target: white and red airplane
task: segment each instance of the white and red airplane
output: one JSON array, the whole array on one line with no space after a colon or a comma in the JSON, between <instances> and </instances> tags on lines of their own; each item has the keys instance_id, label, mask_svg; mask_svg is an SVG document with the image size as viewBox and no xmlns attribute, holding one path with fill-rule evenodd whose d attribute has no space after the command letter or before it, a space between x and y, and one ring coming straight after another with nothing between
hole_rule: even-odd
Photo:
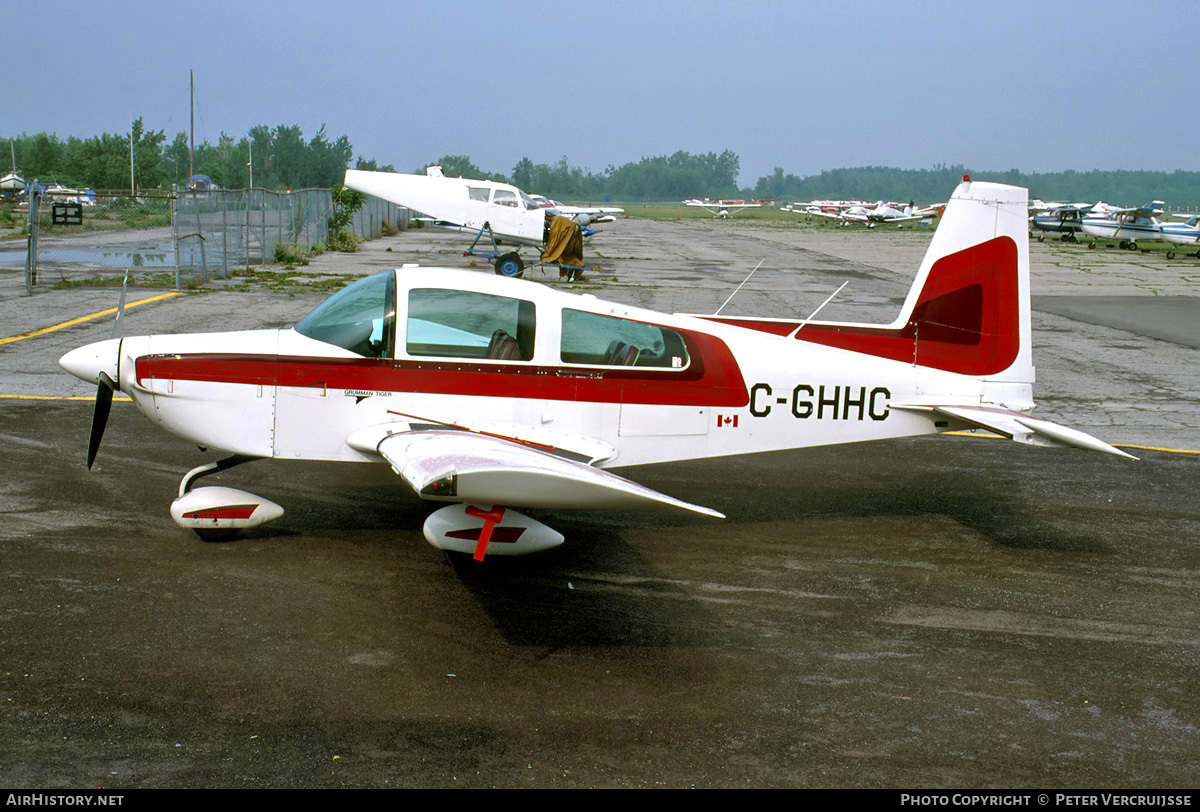
<instances>
[{"instance_id":1,"label":"white and red airplane","mask_svg":"<svg viewBox=\"0 0 1200 812\"><path fill-rule=\"evenodd\" d=\"M729 218L741 211L761 207L762 203L754 201L724 199L716 200L704 198L706 199L690 199L683 201L685 205L692 207L699 207L711 212L718 218Z\"/></svg>"},{"instance_id":2,"label":"white and red airplane","mask_svg":"<svg viewBox=\"0 0 1200 812\"><path fill-rule=\"evenodd\" d=\"M291 329L115 338L76 349L60 359L65 370L98 386L87 465L99 447L113 391L119 389L152 421L185 440L232 455L185 474L171 512L177 523L205 534L251 527L281 515L282 509L262 497L226 487L192 487L198 477L250 460L271 458L386 463L423 499L456 503L433 512L424 526L426 538L439 548L475 554L523 554L558 545L563 536L513 508L582 508L669 507L720 517L721 513L644 487L605 468L982 428L1032 445L1077 447L1131 456L1089 435L1033 416L1026 189L965 180L950 201L899 318L889 325L657 313L520 280L461 270L404 267L365 277L326 300Z\"/></svg>"},{"instance_id":3,"label":"white and red airplane","mask_svg":"<svg viewBox=\"0 0 1200 812\"><path fill-rule=\"evenodd\" d=\"M924 220L930 220L938 216L944 207L939 205L918 209L911 203L902 209L898 208L899 204L893 204L880 201L873 205L853 205L843 209L831 212L822 210L810 211L806 213L816 216L839 220L844 227L854 224L865 224L869 229L881 224L896 224Z\"/></svg>"}]
</instances>

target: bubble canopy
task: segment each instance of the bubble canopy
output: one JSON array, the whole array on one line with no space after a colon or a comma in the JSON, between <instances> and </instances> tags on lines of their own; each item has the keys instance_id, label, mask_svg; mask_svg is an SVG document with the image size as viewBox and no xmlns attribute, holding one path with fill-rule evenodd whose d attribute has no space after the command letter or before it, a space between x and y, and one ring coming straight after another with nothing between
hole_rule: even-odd
<instances>
[{"instance_id":1,"label":"bubble canopy","mask_svg":"<svg viewBox=\"0 0 1200 812\"><path fill-rule=\"evenodd\" d=\"M295 325L296 332L315 340L334 345L366 357L375 358L393 358L395 335L395 271L389 270L360 279L324 301Z\"/></svg>"}]
</instances>

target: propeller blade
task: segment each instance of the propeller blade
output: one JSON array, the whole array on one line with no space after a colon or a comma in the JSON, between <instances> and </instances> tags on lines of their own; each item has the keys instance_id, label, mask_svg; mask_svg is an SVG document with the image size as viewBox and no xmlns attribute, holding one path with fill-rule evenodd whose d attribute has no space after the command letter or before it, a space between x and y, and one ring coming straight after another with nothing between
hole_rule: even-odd
<instances>
[{"instance_id":1,"label":"propeller blade","mask_svg":"<svg viewBox=\"0 0 1200 812\"><path fill-rule=\"evenodd\" d=\"M87 466L90 471L97 454L110 412L114 391L117 387L114 381L104 372L100 371L90 435L87 456Z\"/></svg>"}]
</instances>

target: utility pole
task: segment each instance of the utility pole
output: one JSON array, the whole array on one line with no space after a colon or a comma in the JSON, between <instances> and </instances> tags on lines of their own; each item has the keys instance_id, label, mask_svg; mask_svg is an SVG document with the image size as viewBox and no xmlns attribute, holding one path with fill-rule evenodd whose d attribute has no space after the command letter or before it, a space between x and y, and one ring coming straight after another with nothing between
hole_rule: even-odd
<instances>
[{"instance_id":1,"label":"utility pole","mask_svg":"<svg viewBox=\"0 0 1200 812\"><path fill-rule=\"evenodd\" d=\"M131 116L130 147L131 179L131 197L136 198L136 189L134 173L134 137L132 113Z\"/></svg>"},{"instance_id":2,"label":"utility pole","mask_svg":"<svg viewBox=\"0 0 1200 812\"><path fill-rule=\"evenodd\" d=\"M189 69L190 103L189 151L189 179L194 173L194 75L194 71Z\"/></svg>"}]
</instances>

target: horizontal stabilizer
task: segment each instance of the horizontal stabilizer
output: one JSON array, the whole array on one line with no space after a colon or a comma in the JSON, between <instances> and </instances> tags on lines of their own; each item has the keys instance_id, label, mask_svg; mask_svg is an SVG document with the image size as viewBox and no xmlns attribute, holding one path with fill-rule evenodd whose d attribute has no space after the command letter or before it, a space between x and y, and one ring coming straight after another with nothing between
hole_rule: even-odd
<instances>
[{"instance_id":1,"label":"horizontal stabilizer","mask_svg":"<svg viewBox=\"0 0 1200 812\"><path fill-rule=\"evenodd\" d=\"M380 439L377 450L420 496L437 500L541 508L591 508L612 509L658 507L674 507L724 519L718 511L679 500L587 464L546 453L518 443L483 434L438 429L395 433Z\"/></svg>"},{"instance_id":2,"label":"horizontal stabilizer","mask_svg":"<svg viewBox=\"0 0 1200 812\"><path fill-rule=\"evenodd\" d=\"M893 407L908 411L933 413L967 424L972 428L980 428L997 433L1015 441L1036 445L1070 447L1096 451L1134 459L1135 457L1084 432L1024 414L1007 410L968 406L902 405Z\"/></svg>"}]
</instances>

